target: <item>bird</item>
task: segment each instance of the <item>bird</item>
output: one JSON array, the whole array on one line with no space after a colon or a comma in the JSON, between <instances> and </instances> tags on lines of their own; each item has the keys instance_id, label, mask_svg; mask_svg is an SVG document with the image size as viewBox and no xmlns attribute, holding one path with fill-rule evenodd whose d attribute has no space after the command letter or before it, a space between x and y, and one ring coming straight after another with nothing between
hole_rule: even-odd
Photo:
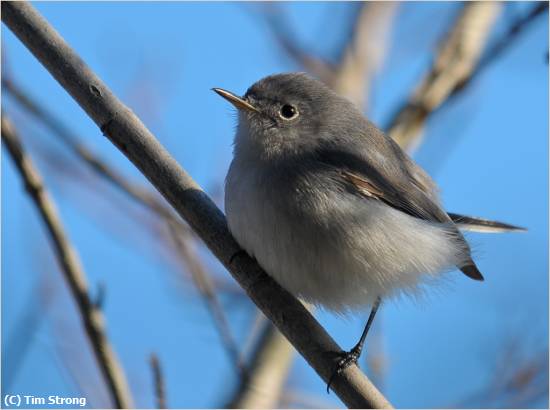
<instances>
[{"instance_id":1,"label":"bird","mask_svg":"<svg viewBox=\"0 0 550 410\"><path fill-rule=\"evenodd\" d=\"M470 247L460 230L488 232L520 231L524 228L500 222L447 212L443 209L436 184L391 138L369 121L355 105L320 81L304 73L283 73L268 76L254 83L242 97L219 87L212 89L238 109L238 122L234 138L233 157L225 182L225 210L230 231L240 246L281 286L300 299L342 315L372 307L360 340L350 351L344 352L327 386L327 391L333 379L360 357L367 334L382 301L400 294L414 294L456 267L472 280L483 281L484 277L473 260Z\"/></svg>"}]
</instances>

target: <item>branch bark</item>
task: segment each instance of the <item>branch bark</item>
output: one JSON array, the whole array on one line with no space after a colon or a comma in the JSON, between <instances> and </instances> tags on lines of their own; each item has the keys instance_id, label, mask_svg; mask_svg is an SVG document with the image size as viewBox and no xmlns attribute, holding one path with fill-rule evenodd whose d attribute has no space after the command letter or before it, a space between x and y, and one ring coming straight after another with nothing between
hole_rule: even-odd
<instances>
[{"instance_id":1,"label":"branch bark","mask_svg":"<svg viewBox=\"0 0 550 410\"><path fill-rule=\"evenodd\" d=\"M442 44L430 70L423 79L419 86L410 99L393 117L388 128L388 133L400 146L409 151L420 133L429 114L435 110L450 96L454 89L461 86L472 73L480 57L493 25L502 6L497 2L467 2L451 30Z\"/></svg>"},{"instance_id":2,"label":"branch bark","mask_svg":"<svg viewBox=\"0 0 550 410\"><path fill-rule=\"evenodd\" d=\"M223 214L190 176L184 171L133 113L117 99L101 80L97 77L28 2L2 2L1 7L3 21L82 107L112 142L132 161L204 241L216 257L221 261L265 315L275 324L323 379L328 381L338 361L338 355L342 350L298 300L282 288L261 269L257 262L243 253L229 231ZM360 408L389 408L390 404L356 365L352 365L333 383L333 389L347 406Z\"/></svg>"},{"instance_id":3,"label":"branch bark","mask_svg":"<svg viewBox=\"0 0 550 410\"><path fill-rule=\"evenodd\" d=\"M40 214L46 226L54 247L57 259L67 282L72 295L75 300L87 335L93 350L96 360L105 380L116 408L129 408L132 404L129 390L123 370L107 337L105 327L103 315L97 306L90 300L86 278L76 251L71 244L64 230L55 205L45 188L40 175L29 158L25 153L13 126L2 112L1 127L1 133L2 139L22 178L26 189Z\"/></svg>"}]
</instances>

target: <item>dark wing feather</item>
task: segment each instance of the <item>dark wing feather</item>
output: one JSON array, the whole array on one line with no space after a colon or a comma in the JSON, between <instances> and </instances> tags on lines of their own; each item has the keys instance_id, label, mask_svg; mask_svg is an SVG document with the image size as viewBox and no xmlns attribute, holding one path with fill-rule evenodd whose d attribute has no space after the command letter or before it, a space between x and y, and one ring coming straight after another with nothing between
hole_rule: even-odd
<instances>
[{"instance_id":1,"label":"dark wing feather","mask_svg":"<svg viewBox=\"0 0 550 410\"><path fill-rule=\"evenodd\" d=\"M355 154L335 149L318 151L318 160L338 170L343 178L357 193L376 198L383 201L390 206L412 216L425 220L453 224L446 212L442 210L438 203L434 201L429 193L424 190L422 185L413 181L410 176L406 175L402 170L394 169L394 173L382 167L373 166L368 160Z\"/></svg>"},{"instance_id":2,"label":"dark wing feather","mask_svg":"<svg viewBox=\"0 0 550 410\"><path fill-rule=\"evenodd\" d=\"M409 165L405 160L399 161L399 158L388 158L386 162L377 166L364 156L360 157L355 153L339 150L335 147L317 151L318 160L338 170L344 184L351 192L369 198L379 200L400 211L423 220L446 223L460 245L469 251L469 246L448 215L435 200L436 196L428 182L432 182L423 172L417 175L426 176L426 180L418 180L408 169L401 166L402 163L408 166L415 164L404 154L394 150L393 155L402 155L409 160ZM471 258L467 264L459 267L462 272L474 280L484 280L482 275Z\"/></svg>"}]
</instances>

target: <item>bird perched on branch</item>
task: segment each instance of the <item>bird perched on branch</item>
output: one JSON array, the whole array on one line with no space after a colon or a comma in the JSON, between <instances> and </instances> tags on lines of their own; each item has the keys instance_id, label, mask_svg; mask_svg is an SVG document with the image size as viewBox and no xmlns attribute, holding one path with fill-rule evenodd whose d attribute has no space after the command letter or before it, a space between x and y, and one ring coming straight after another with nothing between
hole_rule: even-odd
<instances>
[{"instance_id":1,"label":"bird perched on branch","mask_svg":"<svg viewBox=\"0 0 550 410\"><path fill-rule=\"evenodd\" d=\"M213 90L238 108L238 124L234 144L234 157L226 179L225 208L230 230L242 248L249 254L282 286L296 296L331 310L343 313L371 305L372 310L360 340L354 348L342 355L334 376L358 359L367 333L382 299L401 293L415 292L423 283L440 276L442 272L458 268L469 278L480 281L484 279L471 256L470 248L459 229L499 232L522 229L508 224L447 213L442 208L434 182L396 143L365 118L351 102L338 95L322 83L301 72L269 76L252 85L242 98L218 87Z\"/></svg>"}]
</instances>

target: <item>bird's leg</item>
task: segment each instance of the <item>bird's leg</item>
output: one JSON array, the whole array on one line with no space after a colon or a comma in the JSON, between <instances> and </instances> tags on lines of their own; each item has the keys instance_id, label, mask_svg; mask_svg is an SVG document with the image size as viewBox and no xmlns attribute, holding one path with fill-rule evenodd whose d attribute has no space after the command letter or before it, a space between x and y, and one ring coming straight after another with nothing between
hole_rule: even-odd
<instances>
[{"instance_id":1,"label":"bird's leg","mask_svg":"<svg viewBox=\"0 0 550 410\"><path fill-rule=\"evenodd\" d=\"M327 394L335 377L352 364L354 363L356 364L361 354L364 344L367 335L381 302L381 298L377 297L374 303L368 319L360 339L356 345L348 352L344 352L333 373L327 385Z\"/></svg>"}]
</instances>

